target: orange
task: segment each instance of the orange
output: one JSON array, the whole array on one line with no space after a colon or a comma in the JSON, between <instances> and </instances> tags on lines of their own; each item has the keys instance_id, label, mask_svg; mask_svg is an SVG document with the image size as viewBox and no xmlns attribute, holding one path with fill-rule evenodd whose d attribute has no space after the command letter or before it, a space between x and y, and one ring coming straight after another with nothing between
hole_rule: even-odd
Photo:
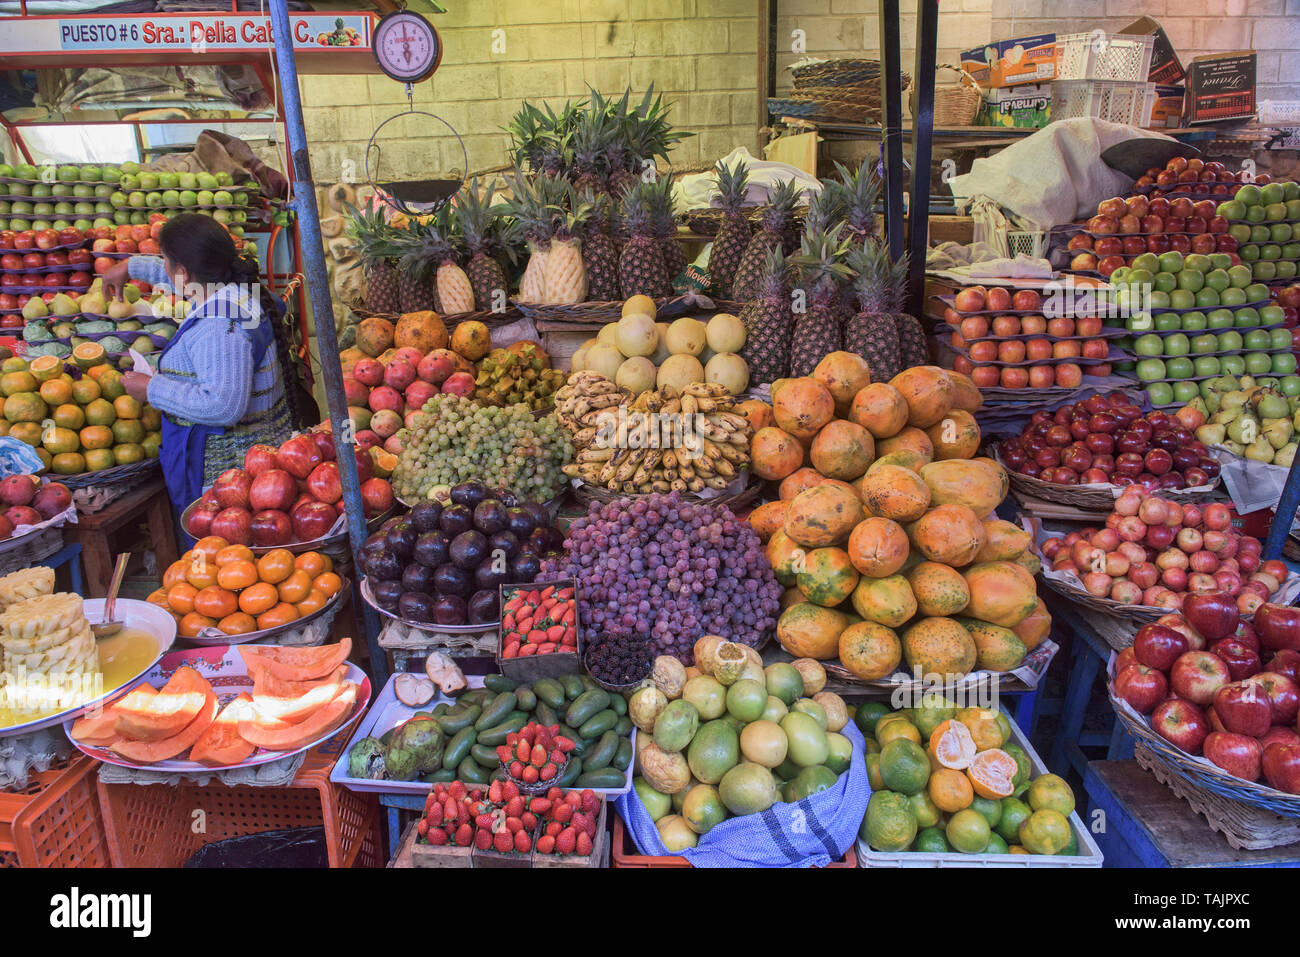
<instances>
[{"instance_id":1,"label":"orange","mask_svg":"<svg viewBox=\"0 0 1300 957\"><path fill-rule=\"evenodd\" d=\"M229 546L229 542L223 538L209 535L199 539L190 550L196 555L203 555L208 564L215 562L216 556L221 550Z\"/></svg>"},{"instance_id":2,"label":"orange","mask_svg":"<svg viewBox=\"0 0 1300 957\"><path fill-rule=\"evenodd\" d=\"M201 614L216 619L221 619L238 611L238 603L235 594L223 588L215 586L209 586L200 590L195 597L195 610Z\"/></svg>"},{"instance_id":3,"label":"orange","mask_svg":"<svg viewBox=\"0 0 1300 957\"><path fill-rule=\"evenodd\" d=\"M231 635L240 635L249 633L257 630L255 619L249 614L242 612L236 612L221 619L216 627L224 633Z\"/></svg>"},{"instance_id":4,"label":"orange","mask_svg":"<svg viewBox=\"0 0 1300 957\"><path fill-rule=\"evenodd\" d=\"M171 610L167 598L167 592L163 587L155 590L148 595L146 600L149 602Z\"/></svg>"},{"instance_id":5,"label":"orange","mask_svg":"<svg viewBox=\"0 0 1300 957\"><path fill-rule=\"evenodd\" d=\"M303 600L311 589L312 580L308 573L302 570L295 570L286 579L279 583L278 588L279 597L282 602L295 603Z\"/></svg>"},{"instance_id":6,"label":"orange","mask_svg":"<svg viewBox=\"0 0 1300 957\"><path fill-rule=\"evenodd\" d=\"M991 799L1009 797L1015 791L1013 782L1018 770L1018 765L1014 758L1000 749L993 748L978 753L966 772L969 777L975 791L979 796Z\"/></svg>"},{"instance_id":7,"label":"orange","mask_svg":"<svg viewBox=\"0 0 1300 957\"><path fill-rule=\"evenodd\" d=\"M183 558L172 563L164 573L162 581L162 585L163 589L169 589L175 584L187 581L187 574L189 570L189 562Z\"/></svg>"},{"instance_id":8,"label":"orange","mask_svg":"<svg viewBox=\"0 0 1300 957\"><path fill-rule=\"evenodd\" d=\"M300 616L297 610L292 604L282 602L257 617L258 630L263 630L289 623L298 619Z\"/></svg>"},{"instance_id":9,"label":"orange","mask_svg":"<svg viewBox=\"0 0 1300 957\"><path fill-rule=\"evenodd\" d=\"M181 637L191 638L196 637L201 629L215 626L216 621L197 612L190 612L183 616L178 627L178 632Z\"/></svg>"},{"instance_id":10,"label":"orange","mask_svg":"<svg viewBox=\"0 0 1300 957\"><path fill-rule=\"evenodd\" d=\"M956 720L965 725L970 732L978 751L1000 747L1005 738L1003 731L997 720L998 715L996 711L974 707L963 709L957 713Z\"/></svg>"},{"instance_id":11,"label":"orange","mask_svg":"<svg viewBox=\"0 0 1300 957\"><path fill-rule=\"evenodd\" d=\"M1025 799L1033 810L1051 809L1067 817L1075 810L1075 798L1071 788L1063 778L1054 774L1044 774L1035 779L1029 786Z\"/></svg>"},{"instance_id":12,"label":"orange","mask_svg":"<svg viewBox=\"0 0 1300 957\"><path fill-rule=\"evenodd\" d=\"M304 617L321 609L328 602L329 598L325 593L314 587L312 587L305 598L295 604L298 612Z\"/></svg>"},{"instance_id":13,"label":"orange","mask_svg":"<svg viewBox=\"0 0 1300 957\"><path fill-rule=\"evenodd\" d=\"M1033 812L1020 826L1018 833L1021 843L1027 852L1034 854L1058 854L1069 846L1071 835L1069 820L1059 812L1048 808L1044 808Z\"/></svg>"},{"instance_id":14,"label":"orange","mask_svg":"<svg viewBox=\"0 0 1300 957\"><path fill-rule=\"evenodd\" d=\"M52 379L41 383L38 395L52 407L57 407L69 402L72 397L72 389L71 384L61 379Z\"/></svg>"},{"instance_id":15,"label":"orange","mask_svg":"<svg viewBox=\"0 0 1300 957\"><path fill-rule=\"evenodd\" d=\"M84 406L101 397L101 391L97 382L90 378L83 378L72 382L72 400L80 406Z\"/></svg>"},{"instance_id":16,"label":"orange","mask_svg":"<svg viewBox=\"0 0 1300 957\"><path fill-rule=\"evenodd\" d=\"M69 403L57 406L53 411L52 416L56 426L77 431L85 426L85 415L80 406Z\"/></svg>"},{"instance_id":17,"label":"orange","mask_svg":"<svg viewBox=\"0 0 1300 957\"><path fill-rule=\"evenodd\" d=\"M332 561L326 556L314 551L308 551L300 554L294 559L294 568L306 571L313 579L321 575L332 570Z\"/></svg>"},{"instance_id":18,"label":"orange","mask_svg":"<svg viewBox=\"0 0 1300 957\"><path fill-rule=\"evenodd\" d=\"M313 583L313 589L320 590L328 597L332 597L340 591L343 586L342 578L334 572L325 572L315 579Z\"/></svg>"},{"instance_id":19,"label":"orange","mask_svg":"<svg viewBox=\"0 0 1300 957\"><path fill-rule=\"evenodd\" d=\"M84 454L87 471L97 471L114 467L117 461L111 449L106 448L86 449Z\"/></svg>"},{"instance_id":20,"label":"orange","mask_svg":"<svg viewBox=\"0 0 1300 957\"><path fill-rule=\"evenodd\" d=\"M42 436L43 447L53 455L72 453L77 451L80 447L79 436L77 432L56 426L44 429Z\"/></svg>"},{"instance_id":21,"label":"orange","mask_svg":"<svg viewBox=\"0 0 1300 957\"><path fill-rule=\"evenodd\" d=\"M255 557L249 546L236 544L227 546L219 550L214 557L214 563L220 566L241 560L255 562Z\"/></svg>"},{"instance_id":22,"label":"orange","mask_svg":"<svg viewBox=\"0 0 1300 957\"><path fill-rule=\"evenodd\" d=\"M251 560L238 560L223 565L217 563L217 584L222 588L234 592L259 582L256 565Z\"/></svg>"},{"instance_id":23,"label":"orange","mask_svg":"<svg viewBox=\"0 0 1300 957\"><path fill-rule=\"evenodd\" d=\"M258 582L247 587L241 591L238 597L238 603L241 610L252 615L258 615L274 607L279 601L279 596L275 586L265 582Z\"/></svg>"},{"instance_id":24,"label":"orange","mask_svg":"<svg viewBox=\"0 0 1300 957\"><path fill-rule=\"evenodd\" d=\"M948 768L942 768L932 774L927 785L927 792L934 803L941 811L952 814L969 807L975 797L971 783L961 771Z\"/></svg>"},{"instance_id":25,"label":"orange","mask_svg":"<svg viewBox=\"0 0 1300 957\"><path fill-rule=\"evenodd\" d=\"M960 770L969 767L976 754L975 742L968 728L959 722L945 719L930 736L930 750L936 761L943 767Z\"/></svg>"},{"instance_id":26,"label":"orange","mask_svg":"<svg viewBox=\"0 0 1300 957\"><path fill-rule=\"evenodd\" d=\"M142 411L142 404L132 396L122 394L113 399L113 407L117 417L127 419L139 419Z\"/></svg>"},{"instance_id":27,"label":"orange","mask_svg":"<svg viewBox=\"0 0 1300 957\"><path fill-rule=\"evenodd\" d=\"M103 426L91 425L80 429L79 436L82 446L88 450L109 449L113 444L113 435L110 428Z\"/></svg>"},{"instance_id":28,"label":"orange","mask_svg":"<svg viewBox=\"0 0 1300 957\"><path fill-rule=\"evenodd\" d=\"M198 590L216 585L218 569L216 565L205 559L204 555L196 555L191 562L187 571L186 580Z\"/></svg>"},{"instance_id":29,"label":"orange","mask_svg":"<svg viewBox=\"0 0 1300 957\"><path fill-rule=\"evenodd\" d=\"M195 597L198 590L184 580L171 586L166 593L167 604L173 612L184 615L195 611Z\"/></svg>"},{"instance_id":30,"label":"orange","mask_svg":"<svg viewBox=\"0 0 1300 957\"><path fill-rule=\"evenodd\" d=\"M91 401L84 408L86 419L91 426L109 426L116 420L117 416L112 403L103 397Z\"/></svg>"},{"instance_id":31,"label":"orange","mask_svg":"<svg viewBox=\"0 0 1300 957\"><path fill-rule=\"evenodd\" d=\"M263 581L274 585L286 580L294 570L294 555L286 549L275 549L261 556L257 562L259 574Z\"/></svg>"}]
</instances>

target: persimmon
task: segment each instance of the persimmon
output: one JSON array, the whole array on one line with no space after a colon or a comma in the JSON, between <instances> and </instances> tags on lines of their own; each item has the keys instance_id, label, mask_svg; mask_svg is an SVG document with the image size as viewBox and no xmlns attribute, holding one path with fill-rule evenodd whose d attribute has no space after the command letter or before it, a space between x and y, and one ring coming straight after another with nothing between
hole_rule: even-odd
<instances>
[{"instance_id":1,"label":"persimmon","mask_svg":"<svg viewBox=\"0 0 1300 957\"><path fill-rule=\"evenodd\" d=\"M215 565L222 566L238 561L254 562L255 557L248 545L234 544L221 549L217 553L214 558Z\"/></svg>"},{"instance_id":2,"label":"persimmon","mask_svg":"<svg viewBox=\"0 0 1300 957\"><path fill-rule=\"evenodd\" d=\"M215 562L216 554L231 544L226 540L218 536L206 536L196 541L191 550L195 555L202 555L208 563Z\"/></svg>"},{"instance_id":3,"label":"persimmon","mask_svg":"<svg viewBox=\"0 0 1300 957\"><path fill-rule=\"evenodd\" d=\"M218 565L217 584L222 588L235 592L257 583L259 579L257 567L252 560L237 559L224 565Z\"/></svg>"},{"instance_id":4,"label":"persimmon","mask_svg":"<svg viewBox=\"0 0 1300 957\"><path fill-rule=\"evenodd\" d=\"M146 600L150 603L166 608L170 611L170 607L167 600L167 591L164 587L155 590L148 595Z\"/></svg>"},{"instance_id":5,"label":"persimmon","mask_svg":"<svg viewBox=\"0 0 1300 957\"><path fill-rule=\"evenodd\" d=\"M317 588L312 587L303 599L294 603L300 615L306 616L319 610L325 606L329 600L329 596Z\"/></svg>"},{"instance_id":6,"label":"persimmon","mask_svg":"<svg viewBox=\"0 0 1300 957\"><path fill-rule=\"evenodd\" d=\"M267 611L279 603L279 596L275 586L265 582L258 582L242 590L238 597L238 604L241 611L255 616Z\"/></svg>"},{"instance_id":7,"label":"persimmon","mask_svg":"<svg viewBox=\"0 0 1300 957\"><path fill-rule=\"evenodd\" d=\"M258 630L262 630L290 623L301 617L294 605L286 602L281 602L257 617Z\"/></svg>"},{"instance_id":8,"label":"persimmon","mask_svg":"<svg viewBox=\"0 0 1300 957\"><path fill-rule=\"evenodd\" d=\"M306 571L314 579L324 573L332 570L332 563L328 557L316 551L307 551L296 556L294 562L295 569Z\"/></svg>"},{"instance_id":9,"label":"persimmon","mask_svg":"<svg viewBox=\"0 0 1300 957\"><path fill-rule=\"evenodd\" d=\"M286 579L279 583L278 588L279 597L282 602L295 603L301 601L306 597L312 586L312 577L304 570L295 570Z\"/></svg>"},{"instance_id":10,"label":"persimmon","mask_svg":"<svg viewBox=\"0 0 1300 957\"><path fill-rule=\"evenodd\" d=\"M173 585L187 581L187 576L190 566L189 562L182 560L178 560L170 564L164 573L162 581L162 589L169 590Z\"/></svg>"},{"instance_id":11,"label":"persimmon","mask_svg":"<svg viewBox=\"0 0 1300 957\"><path fill-rule=\"evenodd\" d=\"M201 554L196 554L187 571L186 581L197 589L201 589L216 585L218 568L212 561L208 560Z\"/></svg>"},{"instance_id":12,"label":"persimmon","mask_svg":"<svg viewBox=\"0 0 1300 957\"><path fill-rule=\"evenodd\" d=\"M257 561L258 572L262 581L275 585L283 581L291 575L294 570L294 555L286 549L275 549L261 556Z\"/></svg>"},{"instance_id":13,"label":"persimmon","mask_svg":"<svg viewBox=\"0 0 1300 957\"><path fill-rule=\"evenodd\" d=\"M314 580L313 584L313 588L321 591L328 597L332 597L342 589L343 585L342 579L338 574L331 571L323 573Z\"/></svg>"},{"instance_id":14,"label":"persimmon","mask_svg":"<svg viewBox=\"0 0 1300 957\"><path fill-rule=\"evenodd\" d=\"M196 637L203 628L215 626L216 621L197 612L190 612L182 617L178 627L178 634L182 637L191 638Z\"/></svg>"},{"instance_id":15,"label":"persimmon","mask_svg":"<svg viewBox=\"0 0 1300 957\"><path fill-rule=\"evenodd\" d=\"M219 621L217 626L223 633L231 635L240 635L249 633L257 630L256 620L249 614L239 611L224 617Z\"/></svg>"},{"instance_id":16,"label":"persimmon","mask_svg":"<svg viewBox=\"0 0 1300 957\"><path fill-rule=\"evenodd\" d=\"M195 611L195 597L198 590L187 582L182 581L170 587L166 594L166 602L169 608L174 612L181 615L186 615Z\"/></svg>"},{"instance_id":17,"label":"persimmon","mask_svg":"<svg viewBox=\"0 0 1300 957\"><path fill-rule=\"evenodd\" d=\"M201 589L195 597L195 610L202 615L219 620L238 611L238 602L234 593L223 588L214 585Z\"/></svg>"}]
</instances>

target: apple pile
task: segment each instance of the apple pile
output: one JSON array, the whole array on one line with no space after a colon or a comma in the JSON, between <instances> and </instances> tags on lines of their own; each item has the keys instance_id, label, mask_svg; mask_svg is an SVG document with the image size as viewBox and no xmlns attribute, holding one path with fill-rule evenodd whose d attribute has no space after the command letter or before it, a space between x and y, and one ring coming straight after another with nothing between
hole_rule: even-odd
<instances>
[{"instance_id":1,"label":"apple pile","mask_svg":"<svg viewBox=\"0 0 1300 957\"><path fill-rule=\"evenodd\" d=\"M67 509L72 503L71 493L65 485L57 482L42 484L40 478L34 475L14 474L0 480L0 504L3 508L0 512L0 540L10 539L17 529L26 526L33 526L53 518Z\"/></svg>"},{"instance_id":2,"label":"apple pile","mask_svg":"<svg viewBox=\"0 0 1300 957\"><path fill-rule=\"evenodd\" d=\"M1190 595L1223 592L1234 602L1241 614L1252 614L1276 593L1288 576L1284 562L1261 560L1261 542L1234 529L1230 508L1222 503L1181 505L1153 494L1135 484L1122 491L1103 529L1089 528L1045 540L1040 550L1054 572L1070 572L1080 577L1088 594L1126 604L1178 610Z\"/></svg>"},{"instance_id":3,"label":"apple pile","mask_svg":"<svg viewBox=\"0 0 1300 957\"><path fill-rule=\"evenodd\" d=\"M1230 196L1234 191L1234 184L1246 182L1246 170L1228 170L1222 162L1207 162L1199 158L1172 157L1163 168L1157 167L1149 168L1134 184L1136 190L1203 196ZM1255 173L1251 181L1262 186L1272 181L1267 173Z\"/></svg>"},{"instance_id":4,"label":"apple pile","mask_svg":"<svg viewBox=\"0 0 1300 957\"><path fill-rule=\"evenodd\" d=\"M345 371L344 386L350 416L358 430L356 437L357 445L368 448L379 444L394 455L402 450L396 433L404 427L411 427L411 419L432 396L443 392L469 397L475 390L475 366L470 360L449 348L437 349L425 354L408 346L390 351L380 358L362 357Z\"/></svg>"},{"instance_id":5,"label":"apple pile","mask_svg":"<svg viewBox=\"0 0 1300 957\"><path fill-rule=\"evenodd\" d=\"M1226 772L1250 782L1263 778L1274 789L1300 795L1300 735L1296 717L1300 712L1300 608L1271 604L1259 605L1252 622L1242 621L1237 605L1224 593L1189 595L1180 614L1169 614L1137 631L1133 645L1120 653L1115 662L1114 694L1137 712L1148 716L1154 732L1190 755L1201 755Z\"/></svg>"},{"instance_id":6,"label":"apple pile","mask_svg":"<svg viewBox=\"0 0 1300 957\"><path fill-rule=\"evenodd\" d=\"M1191 427L1183 421L1184 412L1172 414L1158 410L1145 415L1129 396L1119 391L1106 396L1096 394L1079 403L1062 406L1053 412L1038 410L1019 436L1005 440L997 447L1002 463L1017 473L1048 482L1065 485L1092 484L1135 485L1151 491L1203 486L1219 475L1220 465L1205 444L1196 440Z\"/></svg>"},{"instance_id":7,"label":"apple pile","mask_svg":"<svg viewBox=\"0 0 1300 957\"><path fill-rule=\"evenodd\" d=\"M1106 362L1110 346L1101 336L1103 324L1099 317L1057 317L1049 319L1042 314L1043 300L1038 290L1022 289L1014 292L1002 287L971 286L958 291L953 306L945 311L945 319L954 329L950 342L958 354L953 361L954 370L970 376L977 386L1012 388L1079 387L1083 374L1109 376L1112 366ZM1048 360L1069 360L1047 365Z\"/></svg>"},{"instance_id":8,"label":"apple pile","mask_svg":"<svg viewBox=\"0 0 1300 957\"><path fill-rule=\"evenodd\" d=\"M345 509L333 435L325 431L314 431L293 436L278 447L262 444L251 446L245 456L244 467L225 470L199 499L187 522L186 530L194 539L215 534L233 544L258 547L279 547L297 542L315 541L325 536ZM381 514L393 506L393 492L388 479L374 475L373 458L367 450L356 446L355 457L366 518Z\"/></svg>"}]
</instances>

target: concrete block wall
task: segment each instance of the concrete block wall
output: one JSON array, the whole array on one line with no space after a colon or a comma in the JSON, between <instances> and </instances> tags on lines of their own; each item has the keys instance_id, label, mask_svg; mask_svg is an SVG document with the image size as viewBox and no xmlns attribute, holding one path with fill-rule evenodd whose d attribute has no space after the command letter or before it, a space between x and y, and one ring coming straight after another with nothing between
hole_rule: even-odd
<instances>
[{"instance_id":1,"label":"concrete block wall","mask_svg":"<svg viewBox=\"0 0 1300 957\"><path fill-rule=\"evenodd\" d=\"M448 4L449 13L432 17L446 50L438 74L415 89L415 107L443 117L464 139L470 171L500 166L507 161L508 136L502 130L524 99L558 107L568 98L582 98L590 85L607 95L620 94L630 84L638 94L652 83L674 104L669 118L677 127L697 133L674 150L673 163L688 165L711 160L742 144L754 149L756 86L757 7L754 0L477 0ZM363 180L366 143L377 124L406 107L403 87L381 76L306 76L301 79L306 127L316 179L322 183L339 180L350 162ZM440 122L416 115L392 122L381 131L383 177L410 178L464 166L459 144Z\"/></svg>"}]
</instances>

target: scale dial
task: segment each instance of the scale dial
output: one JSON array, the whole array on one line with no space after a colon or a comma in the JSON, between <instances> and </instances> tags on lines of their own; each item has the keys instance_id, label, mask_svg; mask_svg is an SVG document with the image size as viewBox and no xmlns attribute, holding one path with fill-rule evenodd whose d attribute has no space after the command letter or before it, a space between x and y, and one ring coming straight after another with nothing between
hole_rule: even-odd
<instances>
[{"instance_id":1,"label":"scale dial","mask_svg":"<svg viewBox=\"0 0 1300 957\"><path fill-rule=\"evenodd\" d=\"M402 83L411 84L423 81L435 72L440 62L443 50L440 38L436 30L423 16L407 11L396 11L383 17L374 29L372 49L380 69L391 78Z\"/></svg>"}]
</instances>

